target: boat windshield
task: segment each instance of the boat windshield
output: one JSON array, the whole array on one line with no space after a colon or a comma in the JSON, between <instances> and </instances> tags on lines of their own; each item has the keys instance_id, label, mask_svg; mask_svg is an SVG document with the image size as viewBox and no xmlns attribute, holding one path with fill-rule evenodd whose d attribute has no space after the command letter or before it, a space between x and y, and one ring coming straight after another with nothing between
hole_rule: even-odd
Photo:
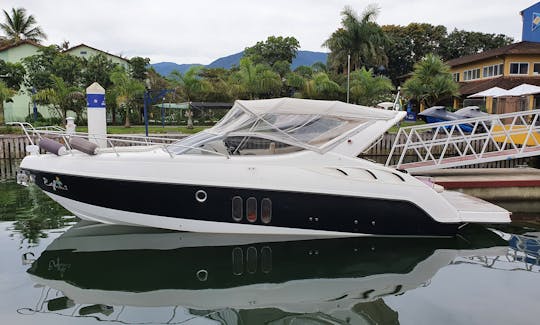
<instances>
[{"instance_id":1,"label":"boat windshield","mask_svg":"<svg viewBox=\"0 0 540 325\"><path fill-rule=\"evenodd\" d=\"M177 154L188 153L200 153L207 150L228 154L271 154L301 150L311 150L324 153L343 141L352 132L356 132L369 125L380 118L370 110L366 110L369 114L361 114L363 107L336 102L309 101L314 106L309 109L303 107L293 108L296 101L305 104L305 100L296 100L288 98L281 101L272 100L258 101L237 101L224 118L213 127L199 133L183 139L171 145L168 150ZM333 103L343 104L347 110L340 106L338 111ZM349 106L355 106L358 111L351 110ZM327 104L322 108L320 102ZM385 119L386 115L382 115L381 119ZM272 102L270 107L267 102Z\"/></svg>"}]
</instances>

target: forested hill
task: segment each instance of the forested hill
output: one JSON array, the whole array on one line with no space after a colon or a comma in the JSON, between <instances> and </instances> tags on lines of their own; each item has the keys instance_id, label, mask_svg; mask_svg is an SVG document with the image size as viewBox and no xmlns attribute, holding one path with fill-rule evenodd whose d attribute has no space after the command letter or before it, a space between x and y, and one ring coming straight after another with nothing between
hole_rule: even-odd
<instances>
[{"instance_id":1,"label":"forested hill","mask_svg":"<svg viewBox=\"0 0 540 325\"><path fill-rule=\"evenodd\" d=\"M310 66L317 62L322 62L326 64L327 58L327 53L308 51L298 51L297 56L293 60L291 67L292 70L299 66L304 65ZM183 73L189 69L192 66L202 64L179 64L171 62L160 62L161 63L150 64L157 72L163 76L168 76L173 70L177 70ZM239 62L243 55L243 52L239 52L231 55L220 58L205 66L211 68L224 68L229 69L234 65L239 65Z\"/></svg>"}]
</instances>

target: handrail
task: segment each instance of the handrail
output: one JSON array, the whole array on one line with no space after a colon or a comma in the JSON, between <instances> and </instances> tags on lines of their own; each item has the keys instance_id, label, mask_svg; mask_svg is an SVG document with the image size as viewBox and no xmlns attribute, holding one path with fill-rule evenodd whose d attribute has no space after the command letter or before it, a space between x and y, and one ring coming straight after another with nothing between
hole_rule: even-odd
<instances>
[{"instance_id":1,"label":"handrail","mask_svg":"<svg viewBox=\"0 0 540 325\"><path fill-rule=\"evenodd\" d=\"M479 117L404 127L400 128L386 162L387 167L391 164L395 154L399 155L396 167L415 171L459 166L520 157L526 157L540 154L540 125L537 125L540 120L540 110L531 110L519 112L500 114L495 114ZM417 162L404 162L406 158L416 158ZM463 131L466 124L470 132ZM488 144L492 144L495 149L489 148Z\"/></svg>"},{"instance_id":2,"label":"handrail","mask_svg":"<svg viewBox=\"0 0 540 325\"><path fill-rule=\"evenodd\" d=\"M170 147L176 147L196 150L211 154L226 157L228 160L230 157L228 153L222 153L198 147L173 143L179 139L175 138L155 137L150 137L134 135L108 135L102 136L81 132L68 133L62 128L56 126L50 127L42 127L36 128L32 126L32 124L25 122L9 122L8 125L16 125L20 126L32 145L34 145L33 136L37 136L41 139L44 135L55 137L61 137L64 141L70 154L71 152L71 148L68 139L71 137L75 137L87 139L91 138L95 140L105 140L118 157L122 151L119 147L127 147L117 145L119 144L149 146L159 146L173 158L177 155L170 151Z\"/></svg>"}]
</instances>

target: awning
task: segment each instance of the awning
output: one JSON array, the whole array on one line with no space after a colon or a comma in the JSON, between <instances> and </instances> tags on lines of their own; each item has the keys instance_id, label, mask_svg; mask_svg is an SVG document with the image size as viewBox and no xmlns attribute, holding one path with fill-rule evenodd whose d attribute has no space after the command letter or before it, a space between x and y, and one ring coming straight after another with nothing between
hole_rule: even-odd
<instances>
[{"instance_id":1,"label":"awning","mask_svg":"<svg viewBox=\"0 0 540 325\"><path fill-rule=\"evenodd\" d=\"M507 93L508 91L499 87L493 87L486 90L468 96L468 98L472 98L491 97L496 97L501 96Z\"/></svg>"},{"instance_id":2,"label":"awning","mask_svg":"<svg viewBox=\"0 0 540 325\"><path fill-rule=\"evenodd\" d=\"M503 94L493 97L499 97L518 96L522 96L536 94L540 93L540 87L528 84L524 84L517 86L507 91Z\"/></svg>"},{"instance_id":3,"label":"awning","mask_svg":"<svg viewBox=\"0 0 540 325\"><path fill-rule=\"evenodd\" d=\"M160 103L152 105L155 106L153 107L172 109L188 109L189 107L189 103Z\"/></svg>"}]
</instances>

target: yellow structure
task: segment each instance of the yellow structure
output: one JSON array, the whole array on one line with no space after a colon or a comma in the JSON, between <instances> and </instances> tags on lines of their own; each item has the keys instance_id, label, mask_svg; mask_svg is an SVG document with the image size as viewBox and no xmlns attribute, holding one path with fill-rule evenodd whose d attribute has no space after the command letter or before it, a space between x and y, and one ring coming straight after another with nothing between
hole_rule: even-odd
<instances>
[{"instance_id":1,"label":"yellow structure","mask_svg":"<svg viewBox=\"0 0 540 325\"><path fill-rule=\"evenodd\" d=\"M494 87L509 89L524 83L540 86L540 43L534 42L518 42L510 45L476 54L455 59L445 62L451 67L451 71L455 81L459 82L461 96L460 100L454 102L454 108L460 107L462 101L472 94ZM536 108L540 107L540 97L528 96L529 97L501 100L497 100L490 97L485 98L485 106L487 111L491 113L500 113L517 111Z\"/></svg>"}]
</instances>

